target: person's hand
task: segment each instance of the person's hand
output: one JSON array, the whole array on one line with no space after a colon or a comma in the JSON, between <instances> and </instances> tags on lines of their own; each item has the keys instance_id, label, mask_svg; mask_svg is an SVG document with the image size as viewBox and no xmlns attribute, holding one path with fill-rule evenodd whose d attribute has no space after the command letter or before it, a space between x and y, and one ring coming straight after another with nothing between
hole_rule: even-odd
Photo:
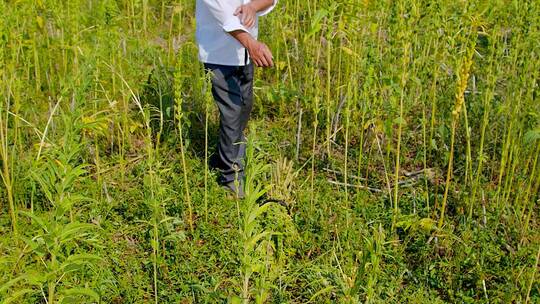
<instances>
[{"instance_id":1,"label":"person's hand","mask_svg":"<svg viewBox=\"0 0 540 304\"><path fill-rule=\"evenodd\" d=\"M254 8L250 3L239 6L234 13L234 16L239 16L241 23L245 26L249 28L252 28L255 24L257 16L257 12L255 8Z\"/></svg>"},{"instance_id":2,"label":"person's hand","mask_svg":"<svg viewBox=\"0 0 540 304\"><path fill-rule=\"evenodd\" d=\"M259 67L271 67L275 64L273 62L273 57L271 52L267 45L263 43L256 40L251 40L246 47L249 53L251 60Z\"/></svg>"},{"instance_id":3,"label":"person's hand","mask_svg":"<svg viewBox=\"0 0 540 304\"><path fill-rule=\"evenodd\" d=\"M254 39L251 34L243 30L236 30L229 33L244 46L247 50L249 54L252 61L259 67L271 67L274 65L273 61L273 57L271 52L267 45Z\"/></svg>"}]
</instances>

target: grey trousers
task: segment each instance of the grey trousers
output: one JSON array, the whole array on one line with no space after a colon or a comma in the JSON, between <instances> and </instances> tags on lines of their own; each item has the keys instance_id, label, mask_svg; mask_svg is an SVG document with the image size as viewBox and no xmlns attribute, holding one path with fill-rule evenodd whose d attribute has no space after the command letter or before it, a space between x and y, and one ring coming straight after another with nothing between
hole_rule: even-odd
<instances>
[{"instance_id":1,"label":"grey trousers","mask_svg":"<svg viewBox=\"0 0 540 304\"><path fill-rule=\"evenodd\" d=\"M253 85L254 67L252 63L245 66L227 66L212 64L204 64L206 71L212 72L212 93L220 113L220 117L219 138L217 148L217 153L212 156L210 163L211 167L221 172L220 183L228 183L235 180L235 178L242 179L244 175L245 152L246 142L244 131L247 125L253 105Z\"/></svg>"}]
</instances>

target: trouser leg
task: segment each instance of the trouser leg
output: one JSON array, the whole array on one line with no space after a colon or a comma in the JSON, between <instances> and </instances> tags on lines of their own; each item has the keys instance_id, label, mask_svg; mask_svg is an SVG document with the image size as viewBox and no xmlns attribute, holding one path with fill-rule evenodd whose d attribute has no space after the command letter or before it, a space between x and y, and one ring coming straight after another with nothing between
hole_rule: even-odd
<instances>
[{"instance_id":1,"label":"trouser leg","mask_svg":"<svg viewBox=\"0 0 540 304\"><path fill-rule=\"evenodd\" d=\"M213 73L212 82L212 92L220 113L220 120L219 137L216 156L214 157L213 166L217 168L222 174L219 182L227 183L235 180L235 177L242 178L244 173L245 143L244 131L248 123L253 103L253 65L241 67L224 66L209 64L205 64L205 68Z\"/></svg>"},{"instance_id":2,"label":"trouser leg","mask_svg":"<svg viewBox=\"0 0 540 304\"><path fill-rule=\"evenodd\" d=\"M248 124L253 105L253 82L254 66L250 64L244 67L241 67L243 71L242 71L240 80L242 93L244 102L241 114L241 134L242 138L241 143L239 149L239 157L243 160L245 160L246 148L247 139L244 132ZM242 172L243 172L245 161L244 161L242 167Z\"/></svg>"}]
</instances>

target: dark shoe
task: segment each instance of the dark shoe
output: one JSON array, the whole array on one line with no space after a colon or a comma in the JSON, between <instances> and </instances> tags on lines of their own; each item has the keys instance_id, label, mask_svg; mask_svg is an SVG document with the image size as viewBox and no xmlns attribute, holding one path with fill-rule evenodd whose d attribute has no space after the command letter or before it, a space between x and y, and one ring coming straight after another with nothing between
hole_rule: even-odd
<instances>
[{"instance_id":1,"label":"dark shoe","mask_svg":"<svg viewBox=\"0 0 540 304\"><path fill-rule=\"evenodd\" d=\"M232 192L235 196L235 198L239 199L243 199L245 196L244 189L244 184L242 179L241 178L238 182L238 188L237 186L237 182L233 181L226 183L225 183L221 186L226 190Z\"/></svg>"},{"instance_id":2,"label":"dark shoe","mask_svg":"<svg viewBox=\"0 0 540 304\"><path fill-rule=\"evenodd\" d=\"M212 154L209 159L208 164L210 170L215 170L219 171L223 170L221 162L217 154Z\"/></svg>"}]
</instances>

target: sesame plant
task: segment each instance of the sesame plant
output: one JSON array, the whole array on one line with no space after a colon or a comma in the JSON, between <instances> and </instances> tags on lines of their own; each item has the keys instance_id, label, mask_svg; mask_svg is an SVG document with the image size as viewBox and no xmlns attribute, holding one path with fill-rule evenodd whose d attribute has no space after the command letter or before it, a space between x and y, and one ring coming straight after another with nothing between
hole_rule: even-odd
<instances>
[{"instance_id":1,"label":"sesame plant","mask_svg":"<svg viewBox=\"0 0 540 304\"><path fill-rule=\"evenodd\" d=\"M219 117L211 92L211 82L197 58L195 1L147 0L0 1L0 303L507 303L539 303L540 104L539 100L540 6L537 1L386 1L353 0L279 1L272 13L259 19L261 40L273 51L275 68L255 70L253 113L247 131L246 198L239 200L220 187L209 161L216 152Z\"/></svg>"}]
</instances>

